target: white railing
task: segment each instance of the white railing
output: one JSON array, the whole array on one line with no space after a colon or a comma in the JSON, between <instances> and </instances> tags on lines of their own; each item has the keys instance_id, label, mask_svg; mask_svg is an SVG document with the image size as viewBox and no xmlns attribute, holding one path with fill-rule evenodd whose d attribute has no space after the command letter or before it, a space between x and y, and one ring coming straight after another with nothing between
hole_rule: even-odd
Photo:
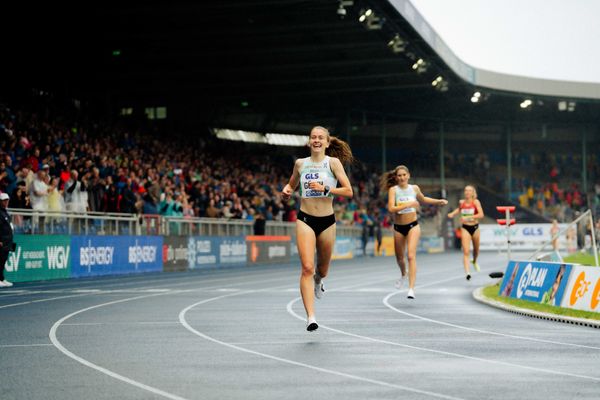
<instances>
[{"instance_id":1,"label":"white railing","mask_svg":"<svg viewBox=\"0 0 600 400\"><path fill-rule=\"evenodd\" d=\"M167 217L156 215L141 215L113 213L104 213L90 212L86 213L64 212L41 212L28 209L9 209L13 222L15 234L84 235L133 235L230 236L245 236L254 234L254 221L240 220L230 220L215 218L197 218ZM292 222L267 221L264 234L276 236L284 235L295 236L296 223ZM337 225L337 236L361 236L362 232L361 227L353 226Z\"/></svg>"},{"instance_id":2,"label":"white railing","mask_svg":"<svg viewBox=\"0 0 600 400\"><path fill-rule=\"evenodd\" d=\"M10 209L8 210L12 217L13 226L15 234L66 234L70 235L74 234L85 235L138 235L142 234L139 218L131 214L126 214L96 213L92 212L86 213L64 212L43 212L27 209Z\"/></svg>"},{"instance_id":3,"label":"white railing","mask_svg":"<svg viewBox=\"0 0 600 400\"><path fill-rule=\"evenodd\" d=\"M238 220L229 220L210 218L193 218L171 217L162 217L161 220L162 225L161 232L166 235L195 235L218 236L245 236L254 234L254 221ZM267 221L265 228L265 235L278 236L284 235L291 236L295 236L296 222ZM363 230L359 227L351 226L337 225L337 236L361 236Z\"/></svg>"}]
</instances>

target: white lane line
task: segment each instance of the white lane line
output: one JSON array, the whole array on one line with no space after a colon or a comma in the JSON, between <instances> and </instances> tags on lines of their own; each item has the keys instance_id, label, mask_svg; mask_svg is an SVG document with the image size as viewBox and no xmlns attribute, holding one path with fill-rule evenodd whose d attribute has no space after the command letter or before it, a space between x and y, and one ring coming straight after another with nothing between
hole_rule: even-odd
<instances>
[{"instance_id":1,"label":"white lane line","mask_svg":"<svg viewBox=\"0 0 600 400\"><path fill-rule=\"evenodd\" d=\"M83 293L85 294L80 294L56 297L44 299L34 300L23 302L9 304L0 306L0 309L8 308L17 306L44 302L51 301L68 298L79 297L89 295L88 293Z\"/></svg>"},{"instance_id":2,"label":"white lane line","mask_svg":"<svg viewBox=\"0 0 600 400\"><path fill-rule=\"evenodd\" d=\"M122 299L96 305L79 310L67 315L56 321L50 330L49 337L52 343L57 349L70 358L90 368L94 369L111 377L131 385L163 397L174 400L187 400L179 396L162 390L134 380L93 363L73 353L61 344L56 335L58 329L63 322L76 315L83 313L87 311L106 306L144 298L175 293L169 292L167 293L159 293Z\"/></svg>"},{"instance_id":3,"label":"white lane line","mask_svg":"<svg viewBox=\"0 0 600 400\"><path fill-rule=\"evenodd\" d=\"M94 289L106 287L119 287L129 285L145 285L152 284L152 286L142 286L141 288L151 288L156 287L155 283L159 283L159 286L172 286L174 287L200 283L227 281L241 277L251 279L265 277L271 277L278 274L286 274L291 270L287 269L253 270L223 271L216 274L212 273L208 276L208 280L203 281L203 274L197 273L193 273L179 277L175 276L171 277L165 277L164 274L158 278L154 279L150 276L145 276L142 274L136 276L126 275L122 275L114 277L96 277L100 279L88 278L80 284L86 286L77 286L77 279L72 279L66 282L62 283L53 282L48 285L40 285L28 286L22 290L38 288L53 290L52 286L68 286L61 288L66 290L73 289L85 289L89 288ZM356 264L349 267L344 267L344 271L355 272L365 267L361 264ZM229 275L229 276L218 277L217 275ZM15 291L20 289L13 289L15 288L9 290ZM293 271L299 271L299 269L293 269ZM126 278L127 282L121 282ZM0 288L0 294L4 292ZM236 274L231 277L230 273ZM39 292L46 292L45 289Z\"/></svg>"},{"instance_id":4,"label":"white lane line","mask_svg":"<svg viewBox=\"0 0 600 400\"><path fill-rule=\"evenodd\" d=\"M4 345L0 345L0 348L11 348L30 347L36 347L53 346L53 344L52 343L48 343L46 344L20 344Z\"/></svg>"},{"instance_id":5,"label":"white lane line","mask_svg":"<svg viewBox=\"0 0 600 400\"><path fill-rule=\"evenodd\" d=\"M390 304L389 299L398 293L390 293L382 300L384 305L393 311L416 319L436 324L473 332L521 340L564 346L600 350L600 347L564 342L550 340L531 337L508 334L505 334L500 332L474 328L425 317L404 311L397 308Z\"/></svg>"},{"instance_id":6,"label":"white lane line","mask_svg":"<svg viewBox=\"0 0 600 400\"><path fill-rule=\"evenodd\" d=\"M181 323L187 330L204 339L223 346L239 351L280 362L312 370L353 380L404 391L426 395L438 398L454 400L465 400L460 398L442 394L391 383L350 374L335 370L320 367L256 351L230 343L222 341L207 335L193 328L187 321L185 316L188 311L197 306L213 301L219 300L228 297L256 292L258 291L245 291L211 298L193 304L183 309L179 314L179 319Z\"/></svg>"},{"instance_id":7,"label":"white lane line","mask_svg":"<svg viewBox=\"0 0 600 400\"><path fill-rule=\"evenodd\" d=\"M143 321L139 322L134 321L130 322L112 322L104 323L98 322L76 323L64 323L60 326L101 326L105 325L108 326L131 325L166 325L179 324L179 321L146 321L148 322Z\"/></svg>"},{"instance_id":8,"label":"white lane line","mask_svg":"<svg viewBox=\"0 0 600 400\"><path fill-rule=\"evenodd\" d=\"M437 354L483 362L486 363L507 366L513 368L518 368L555 375L566 376L596 381L600 382L600 378L591 376L563 372L542 368L528 366L502 361L473 356L457 353L417 346L375 338L357 334L337 329L323 325L318 325L321 328L344 335L357 338L376 343L384 344ZM293 304L299 301L302 298L298 297L290 301L286 307L289 314L300 320L304 321L305 319L293 311ZM417 286L417 288L422 288L457 279L463 279L462 276L432 282L428 284ZM407 292L405 289L398 292Z\"/></svg>"},{"instance_id":9,"label":"white lane line","mask_svg":"<svg viewBox=\"0 0 600 400\"><path fill-rule=\"evenodd\" d=\"M95 288L93 292L80 293L73 295L63 296L33 300L3 305L0 305L0 309L1 309L31 304L44 302L57 300L74 297L109 294L121 294L124 292L104 291ZM177 286L185 284L189 285L194 284L201 284L218 282L230 280L231 279L215 279L215 280L196 282L184 282ZM259 281L236 283L235 285L245 285L255 283L271 282L277 280L284 279L282 278L264 279ZM200 291L218 289L224 287L219 285L220 286L210 286L197 289L193 289ZM145 287L143 288L134 289L134 294L142 290L154 289L151 287ZM168 283L159 286L166 286L171 285ZM234 286L232 285L226 285L229 286ZM171 289L166 289L170 291Z\"/></svg>"},{"instance_id":10,"label":"white lane line","mask_svg":"<svg viewBox=\"0 0 600 400\"><path fill-rule=\"evenodd\" d=\"M134 380L125 376L93 363L77 355L66 348L57 338L57 331L60 326L65 325L63 322L74 316L94 309L102 307L145 298L182 293L189 293L192 289L188 290L182 290L150 294L112 301L81 309L65 316L54 323L50 330L49 335L52 345L68 357L86 366L111 377L139 388L170 399L177 400L186 400L184 398ZM228 286L255 284L261 284L268 281L282 280L288 279L288 275L283 277L275 278L268 280L262 279L257 281L243 282L236 282ZM244 292L236 292L231 294L220 296L219 298L237 295ZM353 279L361 276L353 275L349 278ZM288 284L278 287L288 287Z\"/></svg>"}]
</instances>

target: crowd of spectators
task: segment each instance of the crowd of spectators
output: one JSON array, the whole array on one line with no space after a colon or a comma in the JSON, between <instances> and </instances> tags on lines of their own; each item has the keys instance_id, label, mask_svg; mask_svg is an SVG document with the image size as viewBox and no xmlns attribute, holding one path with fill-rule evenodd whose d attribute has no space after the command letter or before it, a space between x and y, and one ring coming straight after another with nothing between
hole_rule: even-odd
<instances>
[{"instance_id":1,"label":"crowd of spectators","mask_svg":"<svg viewBox=\"0 0 600 400\"><path fill-rule=\"evenodd\" d=\"M187 136L168 136L152 130L126 129L118 124L106 125L82 122L43 110L29 111L15 110L0 104L0 191L10 194L9 207L44 211L93 212L159 215L166 216L294 221L299 207L299 193L286 202L281 201L280 192L289 177L294 158L306 155L301 148L296 154L274 152L258 145L219 141L209 135ZM569 175L560 168L578 162L573 157L518 153L514 154L515 168L526 168L536 172L516 182L521 205L532 208L545 216L563 221L571 220L574 213L587 207L586 197L576 184L562 186L559 179ZM338 223L345 225L392 226L378 185L380 172L377 168L360 162L348 167L355 195L352 199L339 199L333 204ZM447 152L445 158L447 176L459 176L484 184L494 180L490 169L495 156L492 152L467 154ZM439 159L431 154L414 153L411 167L419 177L429 176L424 171L436 174ZM420 212L423 217L434 217L438 210L424 206ZM600 185L593 204L600 213ZM534 179L545 167L548 181ZM589 168L598 168L592 161Z\"/></svg>"},{"instance_id":2,"label":"crowd of spectators","mask_svg":"<svg viewBox=\"0 0 600 400\"><path fill-rule=\"evenodd\" d=\"M299 193L286 202L281 201L280 191L287 181L295 158L305 155L275 154L267 149L241 143L224 142L206 135L194 138L184 137L166 137L156 132L145 135L138 132L132 133L114 126L85 125L43 113L15 111L3 106L0 110L0 191L10 194L10 208L87 213L92 212L142 214L183 217L202 217L253 220L260 217L266 220L294 221L299 207ZM354 199L336 201L335 211L340 224L366 224L366 215L374 215L375 211L382 212L383 200L379 198L378 174L360 162L349 167L356 195Z\"/></svg>"}]
</instances>

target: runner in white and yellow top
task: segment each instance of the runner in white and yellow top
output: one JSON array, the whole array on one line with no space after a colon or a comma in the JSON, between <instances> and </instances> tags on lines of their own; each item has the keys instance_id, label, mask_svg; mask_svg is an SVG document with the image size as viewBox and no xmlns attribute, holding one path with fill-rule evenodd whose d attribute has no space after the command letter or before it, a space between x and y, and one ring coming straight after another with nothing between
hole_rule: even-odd
<instances>
[{"instance_id":1,"label":"runner in white and yellow top","mask_svg":"<svg viewBox=\"0 0 600 400\"><path fill-rule=\"evenodd\" d=\"M353 160L352 152L347 143L330 135L328 129L318 126L311 130L308 144L311 152L310 157L296 160L289 182L282 190L282 199L287 201L300 183L301 202L296 224L296 239L301 262L300 292L307 315L307 331L313 331L318 328L314 310L314 297L321 298L324 292L323 280L327 275L335 241L336 229L333 208L333 196L353 197L353 189L342 165ZM314 260L315 248L317 253L317 265L315 270Z\"/></svg>"},{"instance_id":2,"label":"runner in white and yellow top","mask_svg":"<svg viewBox=\"0 0 600 400\"><path fill-rule=\"evenodd\" d=\"M396 259L401 272L401 278L395 283L398 289L402 288L406 275L406 266L404 258L406 252L408 260L408 268L409 288L407 296L410 300L415 298L414 288L416 280L416 252L420 234L417 218L417 208L420 202L444 206L448 201L444 199L436 199L424 196L418 185L409 185L410 173L406 166L400 165L393 170L385 173L382 177L380 182L382 191L387 189L388 195L388 211L394 214L394 240Z\"/></svg>"}]
</instances>

